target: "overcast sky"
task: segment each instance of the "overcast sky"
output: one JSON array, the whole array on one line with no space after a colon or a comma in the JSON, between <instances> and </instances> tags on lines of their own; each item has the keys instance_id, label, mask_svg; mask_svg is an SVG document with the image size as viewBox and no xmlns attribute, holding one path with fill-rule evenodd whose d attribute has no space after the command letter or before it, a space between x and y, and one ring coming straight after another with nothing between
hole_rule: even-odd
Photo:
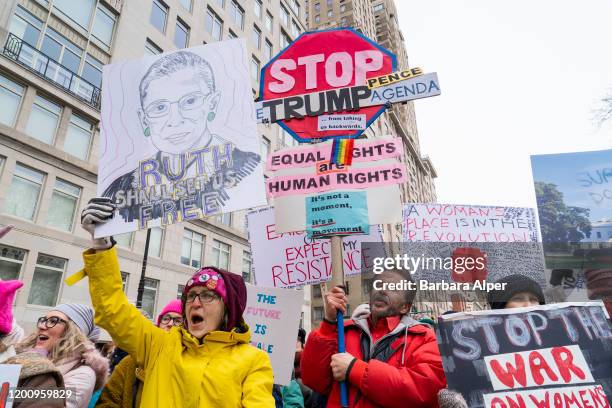
<instances>
[{"instance_id":1,"label":"overcast sky","mask_svg":"<svg viewBox=\"0 0 612 408\"><path fill-rule=\"evenodd\" d=\"M439 202L467 204L527 206L536 207L529 155L534 154L593 150L612 148L612 124L598 129L593 125L592 111L598 106L597 102L612 85L612 53L609 48L612 37L612 2L601 0L579 2L566 0L396 0L400 23L405 39L411 66L421 66L426 72L437 71L443 95L415 101L422 154L430 156L438 173L436 187Z\"/></svg>"}]
</instances>

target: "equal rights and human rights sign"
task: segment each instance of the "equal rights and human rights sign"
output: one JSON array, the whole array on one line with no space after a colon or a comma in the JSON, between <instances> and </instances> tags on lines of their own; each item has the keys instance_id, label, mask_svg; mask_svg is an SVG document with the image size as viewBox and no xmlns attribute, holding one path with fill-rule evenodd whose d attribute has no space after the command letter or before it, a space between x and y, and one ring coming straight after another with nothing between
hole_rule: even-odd
<instances>
[{"instance_id":1,"label":"equal rights and human rights sign","mask_svg":"<svg viewBox=\"0 0 612 408\"><path fill-rule=\"evenodd\" d=\"M323 142L313 146L300 146L296 148L280 150L270 155L267 164L267 169L272 171L271 176L266 181L267 196L274 199L276 227L279 232L302 231L310 227L307 222L305 201L321 193L356 191L365 192L368 217L362 222L369 225L398 223L401 219L401 207L399 185L408 179L405 165L399 159L403 154L403 147L400 138L382 138L375 140L355 140L351 153L353 161L351 166L331 164L332 142Z\"/></svg>"},{"instance_id":2,"label":"equal rights and human rights sign","mask_svg":"<svg viewBox=\"0 0 612 408\"><path fill-rule=\"evenodd\" d=\"M612 325L601 303L588 302L584 303L563 303L527 308L461 313L439 317L437 335L449 389L461 392L470 407L501 408L609 408L612 395Z\"/></svg>"}]
</instances>

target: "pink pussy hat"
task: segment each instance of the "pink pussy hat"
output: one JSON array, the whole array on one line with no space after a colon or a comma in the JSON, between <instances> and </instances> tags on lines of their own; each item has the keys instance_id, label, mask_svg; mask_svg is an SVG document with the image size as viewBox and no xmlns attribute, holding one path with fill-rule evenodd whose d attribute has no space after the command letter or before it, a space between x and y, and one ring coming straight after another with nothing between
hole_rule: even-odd
<instances>
[{"instance_id":1,"label":"pink pussy hat","mask_svg":"<svg viewBox=\"0 0 612 408\"><path fill-rule=\"evenodd\" d=\"M157 319L157 326L159 326L161 321L161 318L168 313L172 312L178 314L182 316L182 307L181 300L177 299L171 301L166 305L158 316Z\"/></svg>"},{"instance_id":2,"label":"pink pussy hat","mask_svg":"<svg viewBox=\"0 0 612 408\"><path fill-rule=\"evenodd\" d=\"M13 314L12 310L14 298L17 290L23 286L23 282L16 280L11 280L9 281L0 281L0 334L6 334L11 333L13 321Z\"/></svg>"}]
</instances>

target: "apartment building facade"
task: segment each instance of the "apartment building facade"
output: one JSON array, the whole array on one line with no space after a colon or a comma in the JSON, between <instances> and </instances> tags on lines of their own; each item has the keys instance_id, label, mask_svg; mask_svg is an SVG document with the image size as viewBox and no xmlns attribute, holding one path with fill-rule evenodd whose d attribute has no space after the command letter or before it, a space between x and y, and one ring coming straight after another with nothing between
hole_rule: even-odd
<instances>
[{"instance_id":1,"label":"apartment building facade","mask_svg":"<svg viewBox=\"0 0 612 408\"><path fill-rule=\"evenodd\" d=\"M245 38L248 45L253 93L257 93L260 68L305 29L305 7L302 0L8 0L0 5L0 195L0 225L14 224L16 228L0 241L0 279L21 279L24 283L15 300L15 314L28 333L34 326L36 319L58 303L68 302L89 303L89 295L86 280L68 288L62 280L82 267L81 253L89 245L89 238L79 225L79 214L90 198L96 196L97 165L100 154L100 105L102 82L102 67L106 64L237 37ZM241 274L251 282L251 259L245 225L245 215L244 211L201 220L152 229L142 306L154 317L169 300L178 298L184 284L196 268L209 263ZM146 231L116 236L125 293L133 303L136 299L144 252ZM262 155L297 143L276 125L259 125ZM303 314L304 328L310 330L310 292L306 287Z\"/></svg>"}]
</instances>

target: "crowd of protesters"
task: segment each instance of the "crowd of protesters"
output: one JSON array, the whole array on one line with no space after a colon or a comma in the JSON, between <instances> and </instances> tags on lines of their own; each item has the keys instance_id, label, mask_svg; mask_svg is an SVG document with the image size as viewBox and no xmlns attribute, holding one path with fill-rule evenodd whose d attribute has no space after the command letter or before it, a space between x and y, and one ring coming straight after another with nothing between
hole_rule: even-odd
<instances>
[{"instance_id":1,"label":"crowd of protesters","mask_svg":"<svg viewBox=\"0 0 612 408\"><path fill-rule=\"evenodd\" d=\"M148 407L278 407L297 408L342 407L340 381L347 385L349 407L468 407L461 395L448 388L432 320L413 320L409 314L415 295L414 291L371 290L369 303L360 305L344 323L346 352L338 353L337 311L347 312L348 299L342 287L334 287L325 294L325 316L322 323L307 336L301 328L297 336L293 374L290 384L282 386L275 384L270 360L265 352L250 345L251 331L243 318L247 297L246 286L241 276L215 267L202 267L186 283L181 299L169 302L154 321L130 304L123 291L118 259L112 238L93 239L94 227L112 218L114 207L109 200L93 199L82 214L83 227L92 234L92 246L83 255L93 308L79 304L59 304L38 319L35 331L27 336L14 318L12 308L15 293L23 284L18 281L0 281L0 363L22 365L18 388L71 389L75 394L67 399L15 401L14 407ZM506 284L504 291L488 292L490 309L506 309L544 304L544 293L536 282L522 275L511 275L500 281ZM396 283L411 277L403 271L391 270L382 273L379 278L388 283ZM100 352L95 346L100 333L101 326L113 337L114 351L105 346Z\"/></svg>"}]
</instances>

